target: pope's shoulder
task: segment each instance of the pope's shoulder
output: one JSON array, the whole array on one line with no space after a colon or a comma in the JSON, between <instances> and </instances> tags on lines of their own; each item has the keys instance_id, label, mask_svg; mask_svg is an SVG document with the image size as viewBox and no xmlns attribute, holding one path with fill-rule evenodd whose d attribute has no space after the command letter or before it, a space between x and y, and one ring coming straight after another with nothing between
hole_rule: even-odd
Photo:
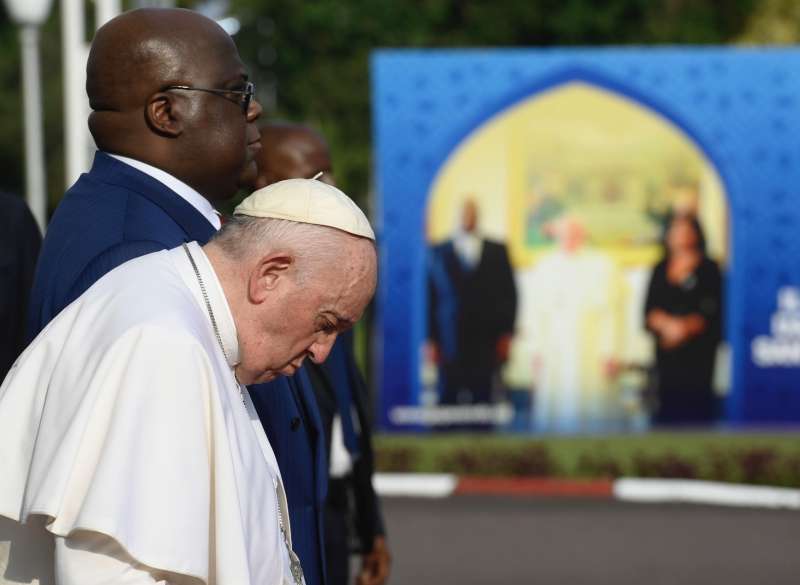
<instances>
[{"instance_id":1,"label":"pope's shoulder","mask_svg":"<svg viewBox=\"0 0 800 585\"><path fill-rule=\"evenodd\" d=\"M29 386L47 382L41 387L49 387L51 380L59 380L72 388L87 387L96 376L104 377L110 372L136 372L137 379L151 375L167 380L178 371L185 377L204 375L213 369L216 341L208 326L207 318L170 258L168 251L154 253L131 261L110 272L58 315L37 337L16 362L9 377Z\"/></svg>"},{"instance_id":2,"label":"pope's shoulder","mask_svg":"<svg viewBox=\"0 0 800 585\"><path fill-rule=\"evenodd\" d=\"M94 338L102 344L103 338L110 341L133 329L145 329L149 331L161 331L164 338L177 339L181 338L204 339L209 336L204 314L177 269L174 260L175 254L170 250L155 252L129 261L105 275L63 312L70 322L69 326L81 330L90 327Z\"/></svg>"}]
</instances>

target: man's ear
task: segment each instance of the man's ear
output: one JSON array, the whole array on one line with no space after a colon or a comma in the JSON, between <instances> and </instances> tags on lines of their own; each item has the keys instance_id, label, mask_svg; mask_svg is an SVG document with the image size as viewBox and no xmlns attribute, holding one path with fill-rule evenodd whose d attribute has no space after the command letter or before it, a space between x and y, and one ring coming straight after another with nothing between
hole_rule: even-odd
<instances>
[{"instance_id":1,"label":"man's ear","mask_svg":"<svg viewBox=\"0 0 800 585\"><path fill-rule=\"evenodd\" d=\"M248 286L248 294L250 302L254 304L260 304L268 297L271 292L275 290L283 279L287 278L287 273L289 268L294 262L294 258L287 252L273 252L261 258L251 272L249 277Z\"/></svg>"},{"instance_id":2,"label":"man's ear","mask_svg":"<svg viewBox=\"0 0 800 585\"><path fill-rule=\"evenodd\" d=\"M171 137L177 137L182 133L183 129L182 119L179 105L174 95L167 92L160 92L150 96L147 102L145 112L146 121L149 127L156 132L164 136Z\"/></svg>"}]
</instances>

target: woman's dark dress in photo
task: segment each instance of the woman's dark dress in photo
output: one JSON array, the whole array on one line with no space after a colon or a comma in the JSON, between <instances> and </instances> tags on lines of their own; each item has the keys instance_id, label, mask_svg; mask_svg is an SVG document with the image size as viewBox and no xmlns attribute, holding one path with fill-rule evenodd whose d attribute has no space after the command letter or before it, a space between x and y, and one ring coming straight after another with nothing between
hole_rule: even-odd
<instances>
[{"instance_id":1,"label":"woman's dark dress in photo","mask_svg":"<svg viewBox=\"0 0 800 585\"><path fill-rule=\"evenodd\" d=\"M675 348L665 349L656 344L656 394L658 403L653 421L659 424L687 424L712 422L715 417L716 403L712 385L716 353L721 336L721 295L722 281L718 264L705 257L695 270L680 284L671 283L667 277L667 260L663 260L654 268L649 286L645 309L645 317L654 309L659 309L671 315L701 314L705 320L706 326L703 332Z\"/></svg>"}]
</instances>

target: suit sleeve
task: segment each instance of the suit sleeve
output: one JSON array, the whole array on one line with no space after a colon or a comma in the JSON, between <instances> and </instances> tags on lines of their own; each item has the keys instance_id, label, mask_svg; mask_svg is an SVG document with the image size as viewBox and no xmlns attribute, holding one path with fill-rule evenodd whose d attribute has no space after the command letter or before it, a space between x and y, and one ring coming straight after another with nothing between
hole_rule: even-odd
<instances>
[{"instance_id":1,"label":"suit sleeve","mask_svg":"<svg viewBox=\"0 0 800 585\"><path fill-rule=\"evenodd\" d=\"M498 246L498 296L500 301L498 305L499 331L500 334L513 334L517 310L517 294L513 271L506 246L502 244Z\"/></svg>"},{"instance_id":2,"label":"suit sleeve","mask_svg":"<svg viewBox=\"0 0 800 585\"><path fill-rule=\"evenodd\" d=\"M428 325L427 338L434 342L438 343L440 338L437 322L437 294L434 275L434 270L436 270L436 248L429 248L427 256L427 269L426 276L427 298L427 323Z\"/></svg>"},{"instance_id":3,"label":"suit sleeve","mask_svg":"<svg viewBox=\"0 0 800 585\"><path fill-rule=\"evenodd\" d=\"M38 256L41 248L42 237L38 226L27 205L22 205L22 212L18 218L20 230L15 253L15 258L18 268L18 277L15 284L17 288L13 298L18 299L18 317L13 323L12 341L17 355L24 349L27 343L26 334L26 321L22 316L27 315L34 278ZM0 364L1 374L12 364Z\"/></svg>"},{"instance_id":4,"label":"suit sleeve","mask_svg":"<svg viewBox=\"0 0 800 585\"><path fill-rule=\"evenodd\" d=\"M355 361L352 344L352 335L347 335L343 340L353 382L352 386L353 398L357 408L361 430L361 455L354 463L353 476L355 493L356 523L359 541L363 552L371 552L375 536L386 534L380 503L372 482L374 473L374 454L372 440L372 423L370 415L370 399L367 384Z\"/></svg>"}]
</instances>

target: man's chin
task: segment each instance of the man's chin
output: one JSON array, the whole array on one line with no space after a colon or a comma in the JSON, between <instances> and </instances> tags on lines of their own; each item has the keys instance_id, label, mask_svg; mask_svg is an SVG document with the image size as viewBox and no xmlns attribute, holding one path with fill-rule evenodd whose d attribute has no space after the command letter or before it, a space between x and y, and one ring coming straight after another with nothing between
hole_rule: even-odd
<instances>
[{"instance_id":1,"label":"man's chin","mask_svg":"<svg viewBox=\"0 0 800 585\"><path fill-rule=\"evenodd\" d=\"M255 160L248 160L238 179L238 186L249 193L256 189L256 183L258 176L258 169Z\"/></svg>"}]
</instances>

